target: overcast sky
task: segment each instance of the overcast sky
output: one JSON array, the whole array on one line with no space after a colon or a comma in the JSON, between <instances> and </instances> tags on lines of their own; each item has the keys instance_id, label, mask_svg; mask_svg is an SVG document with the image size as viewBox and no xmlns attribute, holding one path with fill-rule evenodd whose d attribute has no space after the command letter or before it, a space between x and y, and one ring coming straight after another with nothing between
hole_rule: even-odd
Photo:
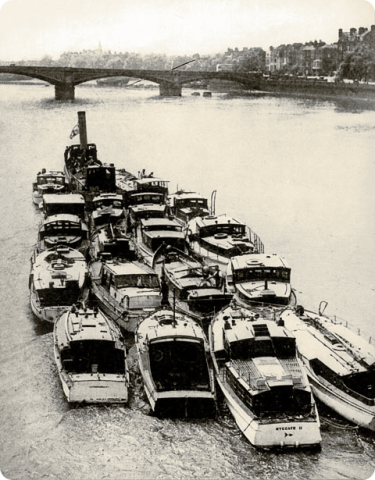
<instances>
[{"instance_id":1,"label":"overcast sky","mask_svg":"<svg viewBox=\"0 0 375 480\"><path fill-rule=\"evenodd\" d=\"M375 1L353 0L61 0L0 0L0 60L38 59L47 54L56 59L63 52L97 48L100 41L103 49L120 52L183 54L206 54L223 53L227 48L260 47L264 49L285 43L304 42L321 39L327 43L337 42L339 27L348 32L351 27L370 27L375 24L374 7Z\"/></svg>"}]
</instances>

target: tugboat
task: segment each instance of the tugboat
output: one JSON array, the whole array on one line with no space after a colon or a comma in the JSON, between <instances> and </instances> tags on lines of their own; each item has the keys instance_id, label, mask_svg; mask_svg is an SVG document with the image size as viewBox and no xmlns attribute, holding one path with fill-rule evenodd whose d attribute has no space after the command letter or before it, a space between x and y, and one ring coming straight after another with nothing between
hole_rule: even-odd
<instances>
[{"instance_id":1,"label":"tugboat","mask_svg":"<svg viewBox=\"0 0 375 480\"><path fill-rule=\"evenodd\" d=\"M126 348L119 328L112 322L97 308L91 309L76 305L74 305L56 321L53 332L54 340L54 354L63 390L68 402L103 403L126 403L128 399L129 375L126 362Z\"/></svg>"},{"instance_id":2,"label":"tugboat","mask_svg":"<svg viewBox=\"0 0 375 480\"><path fill-rule=\"evenodd\" d=\"M80 193L84 195L87 202L90 203L95 195L105 192L116 192L116 173L114 164L107 164L100 161L97 156L97 148L95 144L91 143L87 143L87 136L85 112L78 112L78 127L80 139L80 144L74 144L66 147L64 154L64 173L72 191Z\"/></svg>"},{"instance_id":3,"label":"tugboat","mask_svg":"<svg viewBox=\"0 0 375 480\"><path fill-rule=\"evenodd\" d=\"M215 413L215 391L214 378L207 340L202 328L190 317L184 314L175 312L171 309L167 308L157 311L142 321L138 327L135 335L140 369L143 377L145 390L153 411L159 416L190 417L213 417Z\"/></svg>"},{"instance_id":4,"label":"tugboat","mask_svg":"<svg viewBox=\"0 0 375 480\"><path fill-rule=\"evenodd\" d=\"M284 447L318 447L321 441L319 416L304 367L297 357L296 339L281 323L277 324L273 317L275 312L271 309L247 310L233 303L218 313L212 321L209 330L210 346L217 382L225 398L227 404L239 428L252 445L261 448Z\"/></svg>"},{"instance_id":5,"label":"tugboat","mask_svg":"<svg viewBox=\"0 0 375 480\"><path fill-rule=\"evenodd\" d=\"M192 317L204 327L209 323L214 313L219 311L231 301L233 294L223 290L224 280L218 266L206 266L199 262L182 251L167 245L162 245L156 252L154 256L153 265L154 270L158 273L161 283L165 283L168 288L168 297L170 305L174 305L177 310L187 314Z\"/></svg>"},{"instance_id":6,"label":"tugboat","mask_svg":"<svg viewBox=\"0 0 375 480\"><path fill-rule=\"evenodd\" d=\"M262 253L264 249L263 245L258 236L245 226L246 225L231 217L209 215L205 217L197 217L192 219L188 224L186 228L186 236L190 252L195 256L202 259L208 264L212 264L219 265L220 269L224 272L231 257L249 253Z\"/></svg>"},{"instance_id":7,"label":"tugboat","mask_svg":"<svg viewBox=\"0 0 375 480\"><path fill-rule=\"evenodd\" d=\"M52 323L55 323L57 319L84 295L88 279L88 268L83 254L76 250L66 246L57 246L56 248L46 250L40 254L34 253L31 259L31 271L29 279L30 299L31 307L34 314L41 320Z\"/></svg>"},{"instance_id":8,"label":"tugboat","mask_svg":"<svg viewBox=\"0 0 375 480\"><path fill-rule=\"evenodd\" d=\"M291 271L285 259L275 254L249 254L232 257L229 261L226 276L226 282L228 291L232 291L235 295L237 302L245 305L259 305L268 304L284 306L296 304L296 295L294 290L292 289L290 281Z\"/></svg>"},{"instance_id":9,"label":"tugboat","mask_svg":"<svg viewBox=\"0 0 375 480\"><path fill-rule=\"evenodd\" d=\"M304 364L315 396L323 403L347 420L371 431L375 431L375 347L371 345L366 337L358 334L358 329L351 329L349 323L323 314L328 302L321 302L318 313L306 310L300 306L285 309L280 316L285 325L295 336L300 357Z\"/></svg>"},{"instance_id":10,"label":"tugboat","mask_svg":"<svg viewBox=\"0 0 375 480\"><path fill-rule=\"evenodd\" d=\"M35 180L32 185L33 189L33 202L39 206L43 198L44 193L45 194L60 193L65 192L66 187L65 182L65 176L63 172L59 171L48 171L44 168L39 172L38 172Z\"/></svg>"}]
</instances>

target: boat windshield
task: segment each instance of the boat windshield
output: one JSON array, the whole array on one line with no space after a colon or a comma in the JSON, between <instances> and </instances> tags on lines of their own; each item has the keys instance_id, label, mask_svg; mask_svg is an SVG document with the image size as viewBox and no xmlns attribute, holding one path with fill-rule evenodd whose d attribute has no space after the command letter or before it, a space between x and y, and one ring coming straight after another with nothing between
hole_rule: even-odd
<instances>
[{"instance_id":1,"label":"boat windshield","mask_svg":"<svg viewBox=\"0 0 375 480\"><path fill-rule=\"evenodd\" d=\"M51 184L64 185L65 181L65 177L61 176L44 176L42 177L38 177L37 181L38 185Z\"/></svg>"},{"instance_id":2,"label":"boat windshield","mask_svg":"<svg viewBox=\"0 0 375 480\"><path fill-rule=\"evenodd\" d=\"M155 224L157 225L150 225L142 228L146 231L160 231L158 230L167 231L173 231L180 232L182 231L182 227L177 225L159 225Z\"/></svg>"},{"instance_id":3,"label":"boat windshield","mask_svg":"<svg viewBox=\"0 0 375 480\"><path fill-rule=\"evenodd\" d=\"M214 236L215 234L222 233L229 235L245 235L245 225L237 225L226 223L224 224L218 224L206 226L199 229L199 236L202 237Z\"/></svg>"},{"instance_id":4,"label":"boat windshield","mask_svg":"<svg viewBox=\"0 0 375 480\"><path fill-rule=\"evenodd\" d=\"M154 343L150 342L149 346L150 362L152 376L158 391L183 390L210 390L210 382L203 342L196 341L192 342L177 339L177 341L162 342Z\"/></svg>"},{"instance_id":5,"label":"boat windshield","mask_svg":"<svg viewBox=\"0 0 375 480\"><path fill-rule=\"evenodd\" d=\"M132 274L130 275L119 275L115 277L115 284L116 288L138 287L147 288L159 288L159 282L157 274Z\"/></svg>"},{"instance_id":6,"label":"boat windshield","mask_svg":"<svg viewBox=\"0 0 375 480\"><path fill-rule=\"evenodd\" d=\"M136 195L132 196L130 200L131 204L136 204L151 203L155 203L160 204L158 203L163 203L163 195L159 194L145 194L143 195Z\"/></svg>"},{"instance_id":7,"label":"boat windshield","mask_svg":"<svg viewBox=\"0 0 375 480\"><path fill-rule=\"evenodd\" d=\"M108 198L109 199L101 199L94 202L94 209L97 209L105 207L112 206L115 208L122 208L122 204L121 200L116 199L112 199Z\"/></svg>"},{"instance_id":8,"label":"boat windshield","mask_svg":"<svg viewBox=\"0 0 375 480\"><path fill-rule=\"evenodd\" d=\"M201 208L208 209L207 199L203 199L190 198L186 199L176 199L176 207L179 208L186 208L191 207L189 208L196 209Z\"/></svg>"},{"instance_id":9,"label":"boat windshield","mask_svg":"<svg viewBox=\"0 0 375 480\"><path fill-rule=\"evenodd\" d=\"M114 341L93 340L73 341L70 344L71 348L61 351L61 359L65 370L71 373L96 373L121 374L125 374L125 368L124 351L120 349L114 349Z\"/></svg>"},{"instance_id":10,"label":"boat windshield","mask_svg":"<svg viewBox=\"0 0 375 480\"><path fill-rule=\"evenodd\" d=\"M81 224L76 222L68 221L57 221L45 224L44 231L46 236L65 235L69 234L70 235L79 235L81 232Z\"/></svg>"},{"instance_id":11,"label":"boat windshield","mask_svg":"<svg viewBox=\"0 0 375 480\"><path fill-rule=\"evenodd\" d=\"M286 268L276 268L258 267L256 268L247 268L235 270L233 278L235 282L240 283L244 282L257 281L263 281L265 280L282 282L289 283L290 281L290 274L291 270Z\"/></svg>"}]
</instances>

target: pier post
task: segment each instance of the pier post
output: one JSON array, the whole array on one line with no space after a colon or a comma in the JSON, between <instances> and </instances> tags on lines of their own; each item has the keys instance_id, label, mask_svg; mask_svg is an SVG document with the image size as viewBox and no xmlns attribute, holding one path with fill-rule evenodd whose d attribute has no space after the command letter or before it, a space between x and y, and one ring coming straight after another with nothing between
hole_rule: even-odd
<instances>
[{"instance_id":1,"label":"pier post","mask_svg":"<svg viewBox=\"0 0 375 480\"><path fill-rule=\"evenodd\" d=\"M73 84L69 83L63 83L59 84L55 84L55 100L70 101L74 100L74 97L75 87Z\"/></svg>"},{"instance_id":2,"label":"pier post","mask_svg":"<svg viewBox=\"0 0 375 480\"><path fill-rule=\"evenodd\" d=\"M178 84L170 82L163 82L159 84L160 96L182 96L182 88L181 84Z\"/></svg>"}]
</instances>

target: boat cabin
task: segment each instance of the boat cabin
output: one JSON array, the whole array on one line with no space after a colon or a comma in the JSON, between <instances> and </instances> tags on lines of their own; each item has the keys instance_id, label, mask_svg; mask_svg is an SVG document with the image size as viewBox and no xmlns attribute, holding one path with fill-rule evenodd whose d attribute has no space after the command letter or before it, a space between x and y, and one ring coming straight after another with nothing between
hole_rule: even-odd
<instances>
[{"instance_id":1,"label":"boat cabin","mask_svg":"<svg viewBox=\"0 0 375 480\"><path fill-rule=\"evenodd\" d=\"M169 181L154 177L152 174L148 176L144 175L144 173L139 173L139 178L134 178L122 183L122 188L126 202L126 206L130 205L132 196L137 193L160 193L163 198L163 204L165 199L168 194L168 185Z\"/></svg>"},{"instance_id":2,"label":"boat cabin","mask_svg":"<svg viewBox=\"0 0 375 480\"><path fill-rule=\"evenodd\" d=\"M33 191L39 191L41 194L46 193L51 193L60 191L60 192L64 190L65 184L65 176L63 172L59 171L46 171L46 169L42 169L42 171L37 174L36 180L33 184Z\"/></svg>"},{"instance_id":3,"label":"boat cabin","mask_svg":"<svg viewBox=\"0 0 375 480\"><path fill-rule=\"evenodd\" d=\"M157 193L148 192L146 193L140 193L131 195L129 208L131 220L134 223L143 218L164 218L166 211L166 206L164 202L164 198L163 194Z\"/></svg>"},{"instance_id":4,"label":"boat cabin","mask_svg":"<svg viewBox=\"0 0 375 480\"><path fill-rule=\"evenodd\" d=\"M57 215L53 215L45 219L38 233L38 243L42 250L56 246L58 244L65 244L73 248L77 248L83 241L89 238L87 225L83 223L79 216L70 214L59 214Z\"/></svg>"},{"instance_id":5,"label":"boat cabin","mask_svg":"<svg viewBox=\"0 0 375 480\"><path fill-rule=\"evenodd\" d=\"M180 219L187 224L192 218L199 216L204 217L209 215L208 204L207 199L200 195L194 192L178 192L168 196L169 213L174 216Z\"/></svg>"},{"instance_id":6,"label":"boat cabin","mask_svg":"<svg viewBox=\"0 0 375 480\"><path fill-rule=\"evenodd\" d=\"M290 283L291 271L285 260L277 255L255 254L239 256L231 258L233 280L235 284L247 282L263 282L266 280L286 283Z\"/></svg>"},{"instance_id":7,"label":"boat cabin","mask_svg":"<svg viewBox=\"0 0 375 480\"><path fill-rule=\"evenodd\" d=\"M110 223L115 223L119 220L125 218L125 212L123 199L122 195L118 194L110 193L102 193L102 194L94 198L91 205L93 210L92 215L92 219L95 227Z\"/></svg>"},{"instance_id":8,"label":"boat cabin","mask_svg":"<svg viewBox=\"0 0 375 480\"><path fill-rule=\"evenodd\" d=\"M176 220L172 220L165 218L151 218L147 219L141 219L141 225L140 223L142 241L146 247L155 252L163 243L174 246L179 249L184 250L185 246L185 236L182 231L182 227Z\"/></svg>"},{"instance_id":9,"label":"boat cabin","mask_svg":"<svg viewBox=\"0 0 375 480\"><path fill-rule=\"evenodd\" d=\"M78 216L81 220L85 220L85 202L84 197L80 194L47 194L43 196L43 203L42 205L45 218L53 216L59 214L69 214Z\"/></svg>"}]
</instances>

